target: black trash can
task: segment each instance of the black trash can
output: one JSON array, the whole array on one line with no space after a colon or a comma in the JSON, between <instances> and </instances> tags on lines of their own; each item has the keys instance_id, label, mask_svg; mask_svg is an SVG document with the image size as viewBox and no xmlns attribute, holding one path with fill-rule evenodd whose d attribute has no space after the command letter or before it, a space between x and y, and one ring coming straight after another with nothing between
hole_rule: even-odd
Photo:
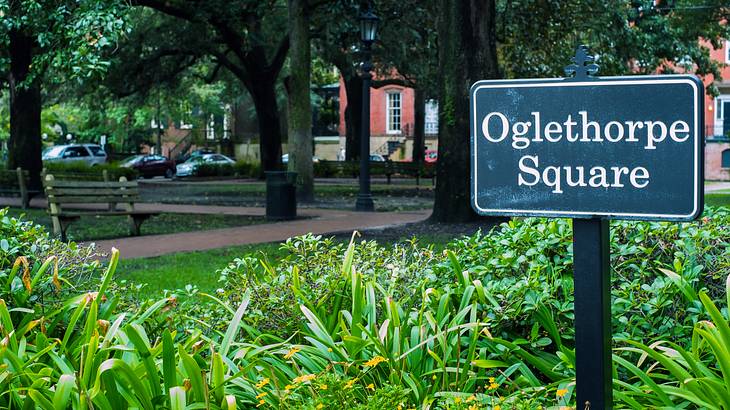
<instances>
[{"instance_id":1,"label":"black trash can","mask_svg":"<svg viewBox=\"0 0 730 410\"><path fill-rule=\"evenodd\" d=\"M297 207L296 198L296 179L297 173L284 171L265 171L267 188L266 199L266 214L267 220L278 221L295 219Z\"/></svg>"}]
</instances>

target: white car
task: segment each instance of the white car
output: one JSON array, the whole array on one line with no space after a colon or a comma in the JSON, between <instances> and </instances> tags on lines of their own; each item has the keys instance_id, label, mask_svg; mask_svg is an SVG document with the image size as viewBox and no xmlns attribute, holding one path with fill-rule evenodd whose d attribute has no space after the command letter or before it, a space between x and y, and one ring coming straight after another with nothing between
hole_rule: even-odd
<instances>
[{"instance_id":1,"label":"white car","mask_svg":"<svg viewBox=\"0 0 730 410\"><path fill-rule=\"evenodd\" d=\"M90 166L93 166L106 163L107 159L107 155L101 146L94 144L74 144L70 145L59 145L48 148L42 153L42 160L49 162L60 162L65 163L80 162Z\"/></svg>"},{"instance_id":2,"label":"white car","mask_svg":"<svg viewBox=\"0 0 730 410\"><path fill-rule=\"evenodd\" d=\"M283 154L281 160L282 164L288 164L289 158L289 154L287 153L288 154ZM312 162L315 163L319 163L320 159L318 156L312 156Z\"/></svg>"},{"instance_id":3,"label":"white car","mask_svg":"<svg viewBox=\"0 0 730 410\"><path fill-rule=\"evenodd\" d=\"M193 156L183 163L176 166L176 173L177 177L182 177L194 175L196 168L201 164L216 164L220 165L225 164L234 164L235 161L221 154L205 154L203 155Z\"/></svg>"}]
</instances>

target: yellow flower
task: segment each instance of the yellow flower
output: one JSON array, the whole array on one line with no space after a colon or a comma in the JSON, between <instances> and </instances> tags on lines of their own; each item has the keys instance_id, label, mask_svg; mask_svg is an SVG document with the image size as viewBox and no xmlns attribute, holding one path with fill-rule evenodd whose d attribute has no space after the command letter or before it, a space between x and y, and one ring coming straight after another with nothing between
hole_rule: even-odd
<instances>
[{"instance_id":1,"label":"yellow flower","mask_svg":"<svg viewBox=\"0 0 730 410\"><path fill-rule=\"evenodd\" d=\"M568 391L567 389L558 389L556 393L557 397L561 398L562 397L566 395Z\"/></svg>"},{"instance_id":2,"label":"yellow flower","mask_svg":"<svg viewBox=\"0 0 730 410\"><path fill-rule=\"evenodd\" d=\"M376 356L364 363L364 366L370 367L374 367L378 365L379 363L387 361L388 360L383 357L378 355L379 356Z\"/></svg>"},{"instance_id":3,"label":"yellow flower","mask_svg":"<svg viewBox=\"0 0 730 410\"><path fill-rule=\"evenodd\" d=\"M457 397L454 399L454 403L456 404L460 404L461 402L461 398Z\"/></svg>"},{"instance_id":4,"label":"yellow flower","mask_svg":"<svg viewBox=\"0 0 730 410\"><path fill-rule=\"evenodd\" d=\"M478 406L476 404L472 404L474 405L469 406L468 410L478 410Z\"/></svg>"},{"instance_id":5,"label":"yellow flower","mask_svg":"<svg viewBox=\"0 0 730 410\"><path fill-rule=\"evenodd\" d=\"M488 379L491 384L495 383L495 378L493 377L489 377Z\"/></svg>"},{"instance_id":6,"label":"yellow flower","mask_svg":"<svg viewBox=\"0 0 730 410\"><path fill-rule=\"evenodd\" d=\"M499 387L498 384L494 383L491 383L488 387L489 390L494 390L498 388Z\"/></svg>"},{"instance_id":7,"label":"yellow flower","mask_svg":"<svg viewBox=\"0 0 730 410\"><path fill-rule=\"evenodd\" d=\"M260 389L261 388L268 384L270 381L270 379L269 378L265 378L258 383L255 386Z\"/></svg>"},{"instance_id":8,"label":"yellow flower","mask_svg":"<svg viewBox=\"0 0 730 410\"><path fill-rule=\"evenodd\" d=\"M288 384L285 386L285 390L291 390L296 388L296 386Z\"/></svg>"},{"instance_id":9,"label":"yellow flower","mask_svg":"<svg viewBox=\"0 0 730 410\"><path fill-rule=\"evenodd\" d=\"M263 405L264 403L265 405L265 401L263 399L261 400L260 400L256 407L258 408L259 407Z\"/></svg>"},{"instance_id":10,"label":"yellow flower","mask_svg":"<svg viewBox=\"0 0 730 410\"><path fill-rule=\"evenodd\" d=\"M312 374L306 374L308 375L304 375L296 377L293 381L295 384L302 383L309 381L310 381L316 378L316 375Z\"/></svg>"},{"instance_id":11,"label":"yellow flower","mask_svg":"<svg viewBox=\"0 0 730 410\"><path fill-rule=\"evenodd\" d=\"M354 384L356 381L356 379L351 379L346 383L344 387L345 389L352 388Z\"/></svg>"},{"instance_id":12,"label":"yellow flower","mask_svg":"<svg viewBox=\"0 0 730 410\"><path fill-rule=\"evenodd\" d=\"M325 384L321 384L323 385L319 385L319 389L322 390L327 390L328 388L329 387Z\"/></svg>"},{"instance_id":13,"label":"yellow flower","mask_svg":"<svg viewBox=\"0 0 730 410\"><path fill-rule=\"evenodd\" d=\"M371 383L370 384L366 386L366 388L374 391L375 389L374 385L375 384Z\"/></svg>"},{"instance_id":14,"label":"yellow flower","mask_svg":"<svg viewBox=\"0 0 730 410\"><path fill-rule=\"evenodd\" d=\"M432 377L432 380L436 380L437 378L438 377L434 374Z\"/></svg>"},{"instance_id":15,"label":"yellow flower","mask_svg":"<svg viewBox=\"0 0 730 410\"><path fill-rule=\"evenodd\" d=\"M470 402L476 400L476 399L475 395L473 395L469 396L466 400L466 402Z\"/></svg>"},{"instance_id":16,"label":"yellow flower","mask_svg":"<svg viewBox=\"0 0 730 410\"><path fill-rule=\"evenodd\" d=\"M501 406L497 405L496 404L493 408L493 410L501 410Z\"/></svg>"},{"instance_id":17,"label":"yellow flower","mask_svg":"<svg viewBox=\"0 0 730 410\"><path fill-rule=\"evenodd\" d=\"M319 403L316 407L317 410L323 409L324 407L324 405L320 403L320 405Z\"/></svg>"},{"instance_id":18,"label":"yellow flower","mask_svg":"<svg viewBox=\"0 0 730 410\"><path fill-rule=\"evenodd\" d=\"M259 394L256 397L256 399L260 399L264 397L268 394L267 392L263 392Z\"/></svg>"},{"instance_id":19,"label":"yellow flower","mask_svg":"<svg viewBox=\"0 0 730 410\"><path fill-rule=\"evenodd\" d=\"M284 359L286 359L287 360L292 358L294 354L295 354L300 351L301 351L301 349L297 347L293 347L284 355Z\"/></svg>"}]
</instances>

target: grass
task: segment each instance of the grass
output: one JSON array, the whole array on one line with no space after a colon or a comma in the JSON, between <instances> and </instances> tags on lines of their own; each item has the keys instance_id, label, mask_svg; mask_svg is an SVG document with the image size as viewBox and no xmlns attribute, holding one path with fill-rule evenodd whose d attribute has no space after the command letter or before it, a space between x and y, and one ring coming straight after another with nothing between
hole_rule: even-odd
<instances>
[{"instance_id":1,"label":"grass","mask_svg":"<svg viewBox=\"0 0 730 410\"><path fill-rule=\"evenodd\" d=\"M264 223L265 219L261 217L231 215L163 213L148 220L142 225L141 230L142 235L164 234L181 232L207 230ZM69 239L76 241L88 241L124 237L129 236L129 225L126 217L122 216L100 217L84 216L70 226L67 232ZM45 227L48 231L52 233L52 222L45 210L37 209L22 210L17 208L9 208L8 216L16 216L25 215L24 219L28 219Z\"/></svg>"},{"instance_id":2,"label":"grass","mask_svg":"<svg viewBox=\"0 0 730 410\"><path fill-rule=\"evenodd\" d=\"M176 182L144 183L140 185L141 199L146 202L181 203L205 205L248 206L265 206L266 187L264 182L229 183L221 182L197 182L175 181ZM423 181L420 187L410 184L372 184L371 190L375 200L376 210L381 211L389 211L423 209L431 208L433 200L433 188L430 181ZM352 209L359 189L357 181L353 179L352 183L319 183L315 185L315 193L316 207L339 209Z\"/></svg>"},{"instance_id":3,"label":"grass","mask_svg":"<svg viewBox=\"0 0 730 410\"><path fill-rule=\"evenodd\" d=\"M144 285L141 292L145 297L158 297L162 295L164 290L175 290L184 288L187 284L194 284L199 291L208 293L213 292L218 288L216 270L224 267L236 258L253 253L262 253L272 262L285 255L278 243L248 245L201 251L177 253L148 258L122 259L119 264L115 278L117 282L125 280L131 283Z\"/></svg>"},{"instance_id":4,"label":"grass","mask_svg":"<svg viewBox=\"0 0 730 410\"><path fill-rule=\"evenodd\" d=\"M719 191L715 191L710 193L705 193L705 204L709 206L713 206L718 207L722 206L725 207L730 207L730 190L723 190Z\"/></svg>"}]
</instances>

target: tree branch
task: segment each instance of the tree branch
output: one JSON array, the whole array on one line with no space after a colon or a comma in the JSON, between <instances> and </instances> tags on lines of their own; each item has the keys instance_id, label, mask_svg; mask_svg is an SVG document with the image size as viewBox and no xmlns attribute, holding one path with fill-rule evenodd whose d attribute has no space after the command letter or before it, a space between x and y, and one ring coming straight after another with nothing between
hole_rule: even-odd
<instances>
[{"instance_id":1,"label":"tree branch","mask_svg":"<svg viewBox=\"0 0 730 410\"><path fill-rule=\"evenodd\" d=\"M169 1L151 0L130 0L130 4L133 6L143 6L151 8L171 16L191 21L196 21L196 14L187 9L172 6Z\"/></svg>"},{"instance_id":2,"label":"tree branch","mask_svg":"<svg viewBox=\"0 0 730 410\"><path fill-rule=\"evenodd\" d=\"M277 50L270 64L269 63L269 68L273 71L274 77L277 77L284 63L290 46L289 35L287 34L281 41Z\"/></svg>"}]
</instances>

